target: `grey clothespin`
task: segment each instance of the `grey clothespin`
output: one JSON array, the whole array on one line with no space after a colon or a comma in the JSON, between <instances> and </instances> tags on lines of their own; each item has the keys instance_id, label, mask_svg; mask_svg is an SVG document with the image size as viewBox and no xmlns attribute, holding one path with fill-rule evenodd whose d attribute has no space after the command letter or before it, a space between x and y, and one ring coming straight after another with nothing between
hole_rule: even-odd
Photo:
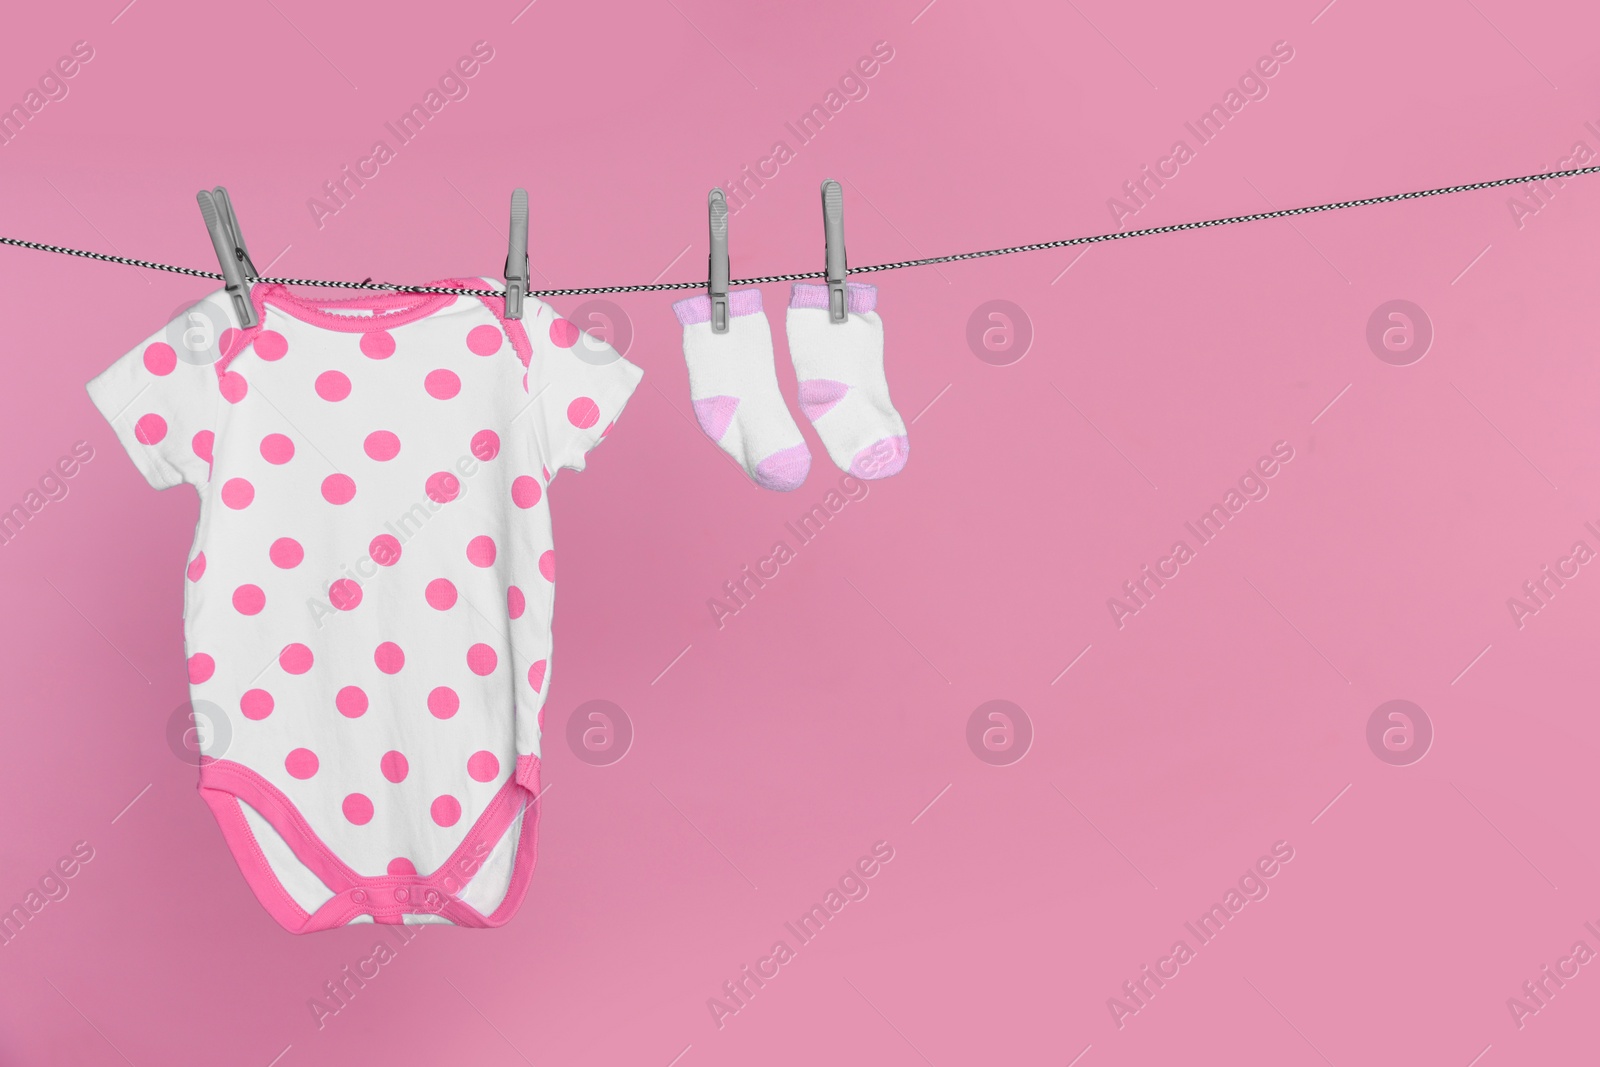
<instances>
[{"instance_id":1,"label":"grey clothespin","mask_svg":"<svg viewBox=\"0 0 1600 1067\"><path fill-rule=\"evenodd\" d=\"M523 301L528 291L529 277L528 234L528 196L525 189L517 188L513 192L511 201L509 247L504 273L506 283L505 306L505 317L509 320L520 320L522 316Z\"/></svg>"},{"instance_id":2,"label":"grey clothespin","mask_svg":"<svg viewBox=\"0 0 1600 1067\"><path fill-rule=\"evenodd\" d=\"M829 292L829 321L836 323L846 322L848 315L848 303L845 278L847 272L842 215L842 189L839 181L828 179L822 183L821 189L825 226L826 248L826 280Z\"/></svg>"},{"instance_id":3,"label":"grey clothespin","mask_svg":"<svg viewBox=\"0 0 1600 1067\"><path fill-rule=\"evenodd\" d=\"M259 276L250 258L230 199L224 187L219 186L212 190L202 190L197 195L198 204L218 257L225 288L242 327L251 327L257 324L258 318L250 296L249 281Z\"/></svg>"},{"instance_id":4,"label":"grey clothespin","mask_svg":"<svg viewBox=\"0 0 1600 1067\"><path fill-rule=\"evenodd\" d=\"M728 210L725 195L721 188L713 188L708 195L710 242L708 289L711 305L710 321L712 332L720 334L728 332L729 324L728 292L730 281L730 265L728 247Z\"/></svg>"}]
</instances>

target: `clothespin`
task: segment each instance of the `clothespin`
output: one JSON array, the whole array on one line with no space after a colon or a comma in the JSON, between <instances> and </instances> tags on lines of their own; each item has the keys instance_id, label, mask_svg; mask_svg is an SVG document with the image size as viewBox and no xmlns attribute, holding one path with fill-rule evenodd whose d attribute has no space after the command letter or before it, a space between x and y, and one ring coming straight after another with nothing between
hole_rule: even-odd
<instances>
[{"instance_id":1,"label":"clothespin","mask_svg":"<svg viewBox=\"0 0 1600 1067\"><path fill-rule=\"evenodd\" d=\"M727 333L729 326L728 292L730 281L730 265L728 247L728 210L725 195L721 188L713 188L708 195L710 242L708 289L711 305L710 325L713 333Z\"/></svg>"},{"instance_id":2,"label":"clothespin","mask_svg":"<svg viewBox=\"0 0 1600 1067\"><path fill-rule=\"evenodd\" d=\"M523 301L528 291L529 277L528 234L528 196L525 189L517 188L513 192L511 201L509 247L504 273L506 283L505 306L505 317L509 320L521 320Z\"/></svg>"},{"instance_id":3,"label":"clothespin","mask_svg":"<svg viewBox=\"0 0 1600 1067\"><path fill-rule=\"evenodd\" d=\"M249 256L238 221L226 189L218 185L213 191L202 190L197 195L199 206L217 255L225 287L241 327L257 326L258 318L250 296L249 281L259 276Z\"/></svg>"},{"instance_id":4,"label":"clothespin","mask_svg":"<svg viewBox=\"0 0 1600 1067\"><path fill-rule=\"evenodd\" d=\"M821 190L825 227L826 249L826 280L829 292L829 316L832 323L844 323L848 317L848 303L845 278L847 272L842 213L842 189L839 181L828 179L822 183Z\"/></svg>"}]
</instances>

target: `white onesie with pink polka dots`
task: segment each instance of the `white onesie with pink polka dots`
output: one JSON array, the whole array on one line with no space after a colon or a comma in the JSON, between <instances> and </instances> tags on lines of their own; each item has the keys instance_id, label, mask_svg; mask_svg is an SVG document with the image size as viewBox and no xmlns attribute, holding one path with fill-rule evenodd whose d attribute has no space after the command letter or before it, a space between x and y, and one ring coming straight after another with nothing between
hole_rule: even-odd
<instances>
[{"instance_id":1,"label":"white onesie with pink polka dots","mask_svg":"<svg viewBox=\"0 0 1600 1067\"><path fill-rule=\"evenodd\" d=\"M271 915L292 932L309 932L360 922L497 926L509 920L526 892L535 857L541 707L550 681L554 562L546 486L559 468L583 469L586 453L605 437L643 372L537 300L527 300L523 321L507 321L500 299L414 293L312 303L279 286L257 285L251 293L260 324L212 331L206 321L235 321L217 293L141 344L88 384L88 391L147 480L157 488L193 483L200 494L200 514L185 589L184 625L192 703L226 727L202 735L199 786L251 888ZM449 287L486 288L481 278L437 283Z\"/></svg>"}]
</instances>

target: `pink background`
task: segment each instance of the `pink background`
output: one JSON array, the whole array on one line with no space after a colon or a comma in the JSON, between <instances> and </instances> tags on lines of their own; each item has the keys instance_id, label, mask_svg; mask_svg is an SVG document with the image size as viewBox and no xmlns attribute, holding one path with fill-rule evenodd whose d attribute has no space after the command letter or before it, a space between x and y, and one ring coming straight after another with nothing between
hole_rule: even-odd
<instances>
[{"instance_id":1,"label":"pink background","mask_svg":"<svg viewBox=\"0 0 1600 1067\"><path fill-rule=\"evenodd\" d=\"M1551 1064L1593 1057L1600 965L1587 965L1519 1028L1506 1002L1600 926L1600 861L1593 834L1600 575L1590 563L1519 630L1506 602L1600 523L1594 294L1600 178L1576 178L1518 226L1507 189L1324 215L878 275L891 385L915 445L906 471L852 502L720 631L706 604L838 481L814 435L811 481L787 497L752 488L693 427L670 295L619 296L646 379L605 449L554 488L562 566L539 869L522 913L499 932L427 928L319 1028L308 1003L380 937L370 926L292 938L254 901L164 731L186 692L179 613L196 497L149 491L88 401L82 385L208 283L16 249L0 250L7 383L0 393L0 503L9 508L81 438L97 455L1 552L5 740L0 746L0 906L11 908L80 840L95 856L0 953L0 1062L22 1064L568 1064L1008 1063ZM530 189L535 285L582 286L703 278L706 191L787 141L796 155L732 221L735 275L820 269L819 180L844 179L850 254L858 265L1106 231L1114 196L1281 39L1295 58L1135 216L1144 226L1535 172L1600 139L1600 15L1582 3L1108 4L634 2L385 5L374 15L307 0L195 7L101 1L12 12L0 44L0 101L16 100L79 39L95 56L0 154L0 233L214 269L193 193L225 183L260 266L295 276L406 281L500 270L509 190ZM1280 439L1295 451L1270 487L1120 630L1105 604ZM870 887L719 1029L706 1005L879 840L895 850ZM320 230L305 204L480 39L495 58ZM1295 850L1269 888L1119 1029L1106 1002L1157 959L1276 841ZM1379 361L1364 336L1374 308L1396 298L1420 304L1436 330L1427 356L1405 367ZM581 762L565 740L574 707L614 700L634 723L633 750L609 767ZM1391 698L1419 704L1436 732L1426 759L1393 767L1367 746L1368 716ZM968 317L991 298L1024 308L1036 337L1021 361L993 367L968 348ZM1024 708L1036 736L1021 761L990 766L966 742L973 709L998 698ZM785 130L880 40L895 54L810 145Z\"/></svg>"}]
</instances>

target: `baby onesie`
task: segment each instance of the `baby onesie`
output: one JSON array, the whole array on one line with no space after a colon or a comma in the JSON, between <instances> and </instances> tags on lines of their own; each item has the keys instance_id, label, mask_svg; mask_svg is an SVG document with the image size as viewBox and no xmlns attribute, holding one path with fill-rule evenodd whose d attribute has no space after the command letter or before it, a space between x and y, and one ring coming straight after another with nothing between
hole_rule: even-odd
<instances>
[{"instance_id":1,"label":"baby onesie","mask_svg":"<svg viewBox=\"0 0 1600 1067\"><path fill-rule=\"evenodd\" d=\"M228 725L203 735L198 785L251 889L276 921L297 934L362 922L498 927L510 918L525 894L534 865L540 765L540 712L549 686L555 567L547 487L556 470L584 468L585 454L605 437L643 372L536 299L527 300L522 321L505 320L502 299L391 293L348 300L309 300L278 286L254 286L257 327L210 329L206 319L234 321L219 293L137 346L88 384L89 394L152 487L195 484L201 509L185 580L184 633L192 702ZM482 278L435 283L447 287L487 288Z\"/></svg>"}]
</instances>

